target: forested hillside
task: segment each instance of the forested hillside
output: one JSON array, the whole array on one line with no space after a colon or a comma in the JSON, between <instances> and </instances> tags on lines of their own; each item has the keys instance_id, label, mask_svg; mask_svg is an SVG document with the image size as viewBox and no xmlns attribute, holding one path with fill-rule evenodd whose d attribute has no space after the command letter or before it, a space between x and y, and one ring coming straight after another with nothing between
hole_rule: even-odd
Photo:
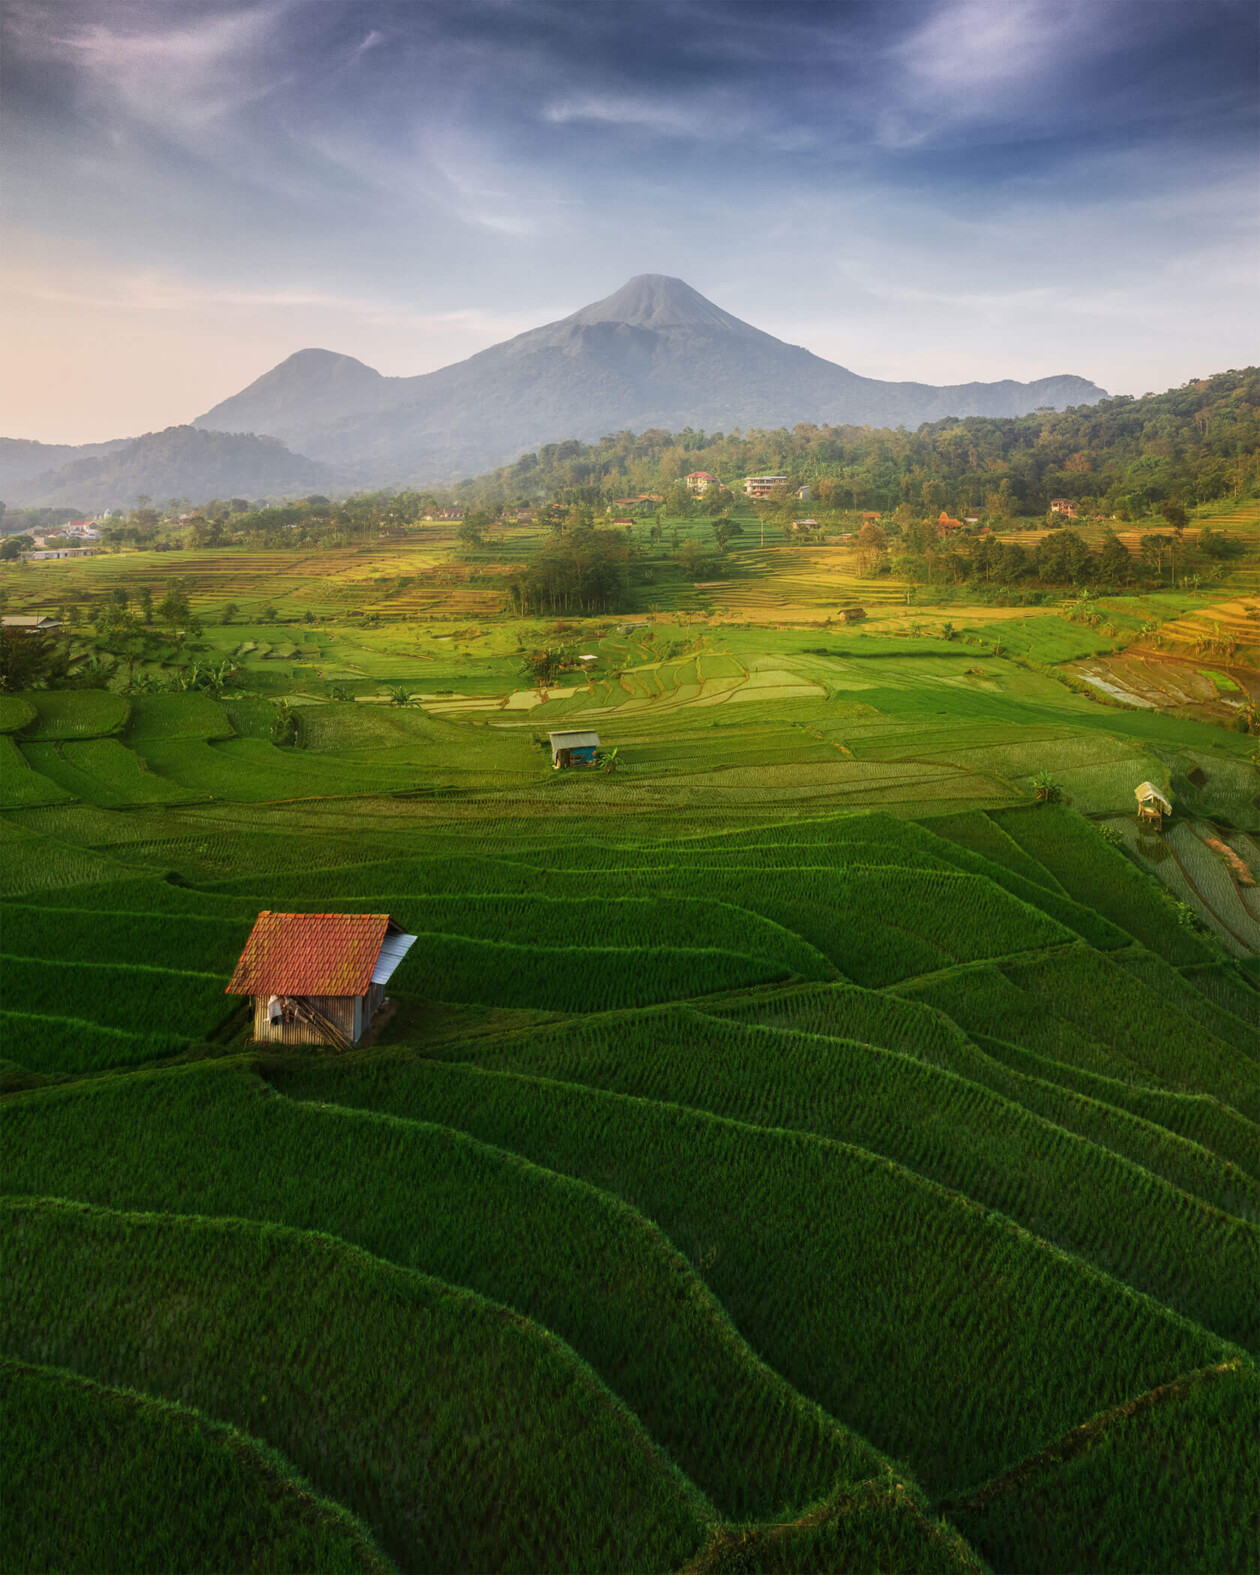
<instances>
[{"instance_id":1,"label":"forested hillside","mask_svg":"<svg viewBox=\"0 0 1260 1575\"><path fill-rule=\"evenodd\" d=\"M140 495L207 498L219 493L244 492L251 495L289 496L316 483L327 484L334 474L327 466L291 452L274 438L177 426L141 436L121 446L93 449L56 468L5 483L9 502L90 510L127 507Z\"/></svg>"},{"instance_id":2,"label":"forested hillside","mask_svg":"<svg viewBox=\"0 0 1260 1575\"><path fill-rule=\"evenodd\" d=\"M729 484L753 473L785 473L794 484L813 483L821 500L859 509L890 510L903 503L956 512L969 508L1028 515L1044 514L1052 497L1071 496L1121 519L1140 516L1168 498L1190 505L1223 497L1252 495L1260 486L1260 367L1214 375L1155 396L1118 396L1095 405L1011 418L946 419L911 431L807 424L772 431L616 433L595 444L555 443L455 490L464 499L488 502L533 499L574 489L592 489L609 497L661 491L693 469L707 469Z\"/></svg>"}]
</instances>

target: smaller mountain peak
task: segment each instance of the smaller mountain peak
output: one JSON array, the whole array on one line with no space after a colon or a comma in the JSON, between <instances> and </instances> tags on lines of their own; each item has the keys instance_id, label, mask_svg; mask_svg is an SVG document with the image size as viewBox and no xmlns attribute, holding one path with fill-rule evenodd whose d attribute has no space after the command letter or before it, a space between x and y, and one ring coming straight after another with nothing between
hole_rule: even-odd
<instances>
[{"instance_id":1,"label":"smaller mountain peak","mask_svg":"<svg viewBox=\"0 0 1260 1575\"><path fill-rule=\"evenodd\" d=\"M352 356L313 347L303 349L292 354L272 369L272 374L284 370L308 373L338 373L345 374L363 373L375 379L381 375Z\"/></svg>"},{"instance_id":2,"label":"smaller mountain peak","mask_svg":"<svg viewBox=\"0 0 1260 1575\"><path fill-rule=\"evenodd\" d=\"M564 321L575 325L590 326L599 323L614 323L653 329L681 328L710 330L717 329L751 331L748 325L720 309L683 280L672 276L647 273L634 276L613 294L582 309Z\"/></svg>"}]
</instances>

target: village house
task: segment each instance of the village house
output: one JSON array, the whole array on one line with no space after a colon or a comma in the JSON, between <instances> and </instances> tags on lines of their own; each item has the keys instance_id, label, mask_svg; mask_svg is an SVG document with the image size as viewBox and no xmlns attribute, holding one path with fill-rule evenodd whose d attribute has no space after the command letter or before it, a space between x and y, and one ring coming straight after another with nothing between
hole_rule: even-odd
<instances>
[{"instance_id":1,"label":"village house","mask_svg":"<svg viewBox=\"0 0 1260 1575\"><path fill-rule=\"evenodd\" d=\"M386 1002L385 986L417 937L404 932L388 914L285 913L261 911L225 992L253 997L253 1037L260 1041L294 1045L331 1044L344 1048L359 1043Z\"/></svg>"},{"instance_id":2,"label":"village house","mask_svg":"<svg viewBox=\"0 0 1260 1575\"><path fill-rule=\"evenodd\" d=\"M1077 518L1079 505L1077 500L1065 498L1051 499L1050 512L1054 514L1072 518Z\"/></svg>"},{"instance_id":3,"label":"village house","mask_svg":"<svg viewBox=\"0 0 1260 1575\"><path fill-rule=\"evenodd\" d=\"M5 615L0 620L0 624L3 628L23 633L36 633L40 634L56 632L62 627L61 622L55 618L21 615Z\"/></svg>"},{"instance_id":4,"label":"village house","mask_svg":"<svg viewBox=\"0 0 1260 1575\"><path fill-rule=\"evenodd\" d=\"M93 555L99 550L93 546L67 546L47 549L28 551L22 555L23 560L28 562L67 558L80 558Z\"/></svg>"},{"instance_id":5,"label":"village house","mask_svg":"<svg viewBox=\"0 0 1260 1575\"><path fill-rule=\"evenodd\" d=\"M746 495L752 498L767 498L777 486L786 484L787 478L785 474L750 476L743 481L743 489Z\"/></svg>"},{"instance_id":6,"label":"village house","mask_svg":"<svg viewBox=\"0 0 1260 1575\"><path fill-rule=\"evenodd\" d=\"M948 515L947 511L942 510L937 522L938 529L943 534L949 534L964 529L963 522Z\"/></svg>"},{"instance_id":7,"label":"village house","mask_svg":"<svg viewBox=\"0 0 1260 1575\"><path fill-rule=\"evenodd\" d=\"M810 518L806 518L791 521L791 527L793 531L811 531L818 528L819 523L816 519Z\"/></svg>"},{"instance_id":8,"label":"village house","mask_svg":"<svg viewBox=\"0 0 1260 1575\"><path fill-rule=\"evenodd\" d=\"M579 765L595 766L600 737L593 731L563 731L550 733L549 738L553 770Z\"/></svg>"},{"instance_id":9,"label":"village house","mask_svg":"<svg viewBox=\"0 0 1260 1575\"><path fill-rule=\"evenodd\" d=\"M688 489L692 494L703 495L712 485L720 485L719 478L706 471L701 470L689 473L685 478Z\"/></svg>"},{"instance_id":10,"label":"village house","mask_svg":"<svg viewBox=\"0 0 1260 1575\"><path fill-rule=\"evenodd\" d=\"M812 487L808 485L804 485L796 490L796 496L799 501L812 501Z\"/></svg>"}]
</instances>

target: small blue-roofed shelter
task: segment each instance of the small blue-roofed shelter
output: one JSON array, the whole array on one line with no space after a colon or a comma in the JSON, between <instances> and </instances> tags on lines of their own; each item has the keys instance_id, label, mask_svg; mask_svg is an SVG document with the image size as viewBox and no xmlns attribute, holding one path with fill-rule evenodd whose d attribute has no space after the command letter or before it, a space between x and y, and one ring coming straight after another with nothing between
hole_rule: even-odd
<instances>
[{"instance_id":1,"label":"small blue-roofed shelter","mask_svg":"<svg viewBox=\"0 0 1260 1575\"><path fill-rule=\"evenodd\" d=\"M579 765L595 766L599 742L599 735L593 731L565 731L549 733L553 769Z\"/></svg>"}]
</instances>

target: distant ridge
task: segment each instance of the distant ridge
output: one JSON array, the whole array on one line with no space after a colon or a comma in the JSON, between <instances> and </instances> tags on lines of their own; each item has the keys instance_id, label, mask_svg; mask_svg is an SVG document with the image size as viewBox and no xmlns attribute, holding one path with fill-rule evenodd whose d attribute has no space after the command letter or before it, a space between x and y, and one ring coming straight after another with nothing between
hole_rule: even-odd
<instances>
[{"instance_id":1,"label":"distant ridge","mask_svg":"<svg viewBox=\"0 0 1260 1575\"><path fill-rule=\"evenodd\" d=\"M106 448L106 453L94 452L7 488L7 502L46 507L72 507L90 510L131 507L140 493L162 502L173 496L199 501L238 495L254 498L282 497L335 484L340 478L327 466L295 454L271 437L200 430L191 426L175 426Z\"/></svg>"},{"instance_id":2,"label":"distant ridge","mask_svg":"<svg viewBox=\"0 0 1260 1575\"><path fill-rule=\"evenodd\" d=\"M732 430L810 422L911 427L952 415L1015 416L1040 407L1095 403L1106 391L1079 376L1059 375L1027 383L1008 381L939 387L868 379L763 332L722 310L681 279L643 273L601 301L437 371L415 377L385 377L351 357L320 350L300 351L196 420L197 427L263 433L354 472L364 484L441 482L484 471L545 443L568 438L595 439L611 431L652 427Z\"/></svg>"}]
</instances>

